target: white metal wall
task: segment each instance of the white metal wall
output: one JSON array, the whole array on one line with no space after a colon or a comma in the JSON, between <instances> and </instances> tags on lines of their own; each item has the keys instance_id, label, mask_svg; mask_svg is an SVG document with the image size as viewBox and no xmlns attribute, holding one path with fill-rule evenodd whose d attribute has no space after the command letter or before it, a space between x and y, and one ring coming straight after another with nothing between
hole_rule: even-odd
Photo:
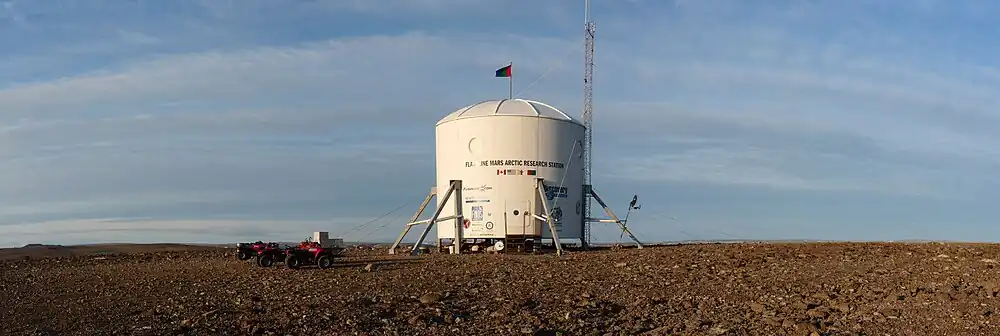
<instances>
[{"instance_id":1,"label":"white metal wall","mask_svg":"<svg viewBox=\"0 0 1000 336\"><path fill-rule=\"evenodd\" d=\"M552 196L548 203L555 209L556 226L561 239L580 239L582 234L580 225L583 173L582 158L584 127L574 122L542 117L514 115L491 115L452 120L438 125L436 129L436 167L438 196L437 203L439 207L451 180L463 180L463 212L469 221L467 229L463 226L463 238L501 238L511 235L541 236L548 239L551 235L544 223L533 219L532 212L544 214L541 203L532 204L536 199L535 178L543 177L550 189L547 193ZM455 238L453 221L438 223L438 239ZM441 217L454 215L454 200L449 200L441 213Z\"/></svg>"}]
</instances>

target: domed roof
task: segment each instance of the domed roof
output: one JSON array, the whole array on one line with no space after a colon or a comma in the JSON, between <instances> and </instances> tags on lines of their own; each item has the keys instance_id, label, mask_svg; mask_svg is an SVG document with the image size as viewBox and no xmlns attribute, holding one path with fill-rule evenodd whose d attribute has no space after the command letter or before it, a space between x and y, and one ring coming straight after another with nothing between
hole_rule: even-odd
<instances>
[{"instance_id":1,"label":"domed roof","mask_svg":"<svg viewBox=\"0 0 1000 336\"><path fill-rule=\"evenodd\" d=\"M504 99L502 100L489 100L474 104L460 109L448 115L440 120L437 125L455 120L469 118L495 116L526 116L553 119L567 121L582 125L583 123L571 116L550 105L541 102L523 99Z\"/></svg>"}]
</instances>

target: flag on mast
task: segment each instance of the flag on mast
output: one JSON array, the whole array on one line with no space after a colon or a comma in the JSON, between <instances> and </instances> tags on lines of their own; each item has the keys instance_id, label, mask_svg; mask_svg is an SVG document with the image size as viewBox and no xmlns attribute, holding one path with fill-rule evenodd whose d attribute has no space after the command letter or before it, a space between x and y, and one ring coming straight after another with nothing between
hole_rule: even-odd
<instances>
[{"instance_id":1,"label":"flag on mast","mask_svg":"<svg viewBox=\"0 0 1000 336\"><path fill-rule=\"evenodd\" d=\"M496 70L495 77L499 77L508 78L509 85L509 90L508 99L512 99L513 92L512 75L512 62L508 64L508 65Z\"/></svg>"},{"instance_id":2,"label":"flag on mast","mask_svg":"<svg viewBox=\"0 0 1000 336\"><path fill-rule=\"evenodd\" d=\"M508 65L496 70L495 75L495 77L512 77L512 64Z\"/></svg>"}]
</instances>

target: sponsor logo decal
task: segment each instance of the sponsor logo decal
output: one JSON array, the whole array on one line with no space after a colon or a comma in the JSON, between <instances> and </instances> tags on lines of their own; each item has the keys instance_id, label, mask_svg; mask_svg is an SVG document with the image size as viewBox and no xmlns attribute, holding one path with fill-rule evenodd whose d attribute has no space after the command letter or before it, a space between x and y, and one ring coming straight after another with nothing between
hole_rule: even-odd
<instances>
[{"instance_id":1,"label":"sponsor logo decal","mask_svg":"<svg viewBox=\"0 0 1000 336\"><path fill-rule=\"evenodd\" d=\"M568 197L568 189L565 187L545 186L545 193L548 200L552 200L556 198L564 198Z\"/></svg>"},{"instance_id":2,"label":"sponsor logo decal","mask_svg":"<svg viewBox=\"0 0 1000 336\"><path fill-rule=\"evenodd\" d=\"M554 222L560 222L563 216L563 213L560 207L555 207L552 211L551 216Z\"/></svg>"},{"instance_id":3,"label":"sponsor logo decal","mask_svg":"<svg viewBox=\"0 0 1000 336\"><path fill-rule=\"evenodd\" d=\"M494 190L493 189L493 186L484 185L486 184L476 187L477 186L469 187L463 187L462 191L484 191L482 192Z\"/></svg>"}]
</instances>

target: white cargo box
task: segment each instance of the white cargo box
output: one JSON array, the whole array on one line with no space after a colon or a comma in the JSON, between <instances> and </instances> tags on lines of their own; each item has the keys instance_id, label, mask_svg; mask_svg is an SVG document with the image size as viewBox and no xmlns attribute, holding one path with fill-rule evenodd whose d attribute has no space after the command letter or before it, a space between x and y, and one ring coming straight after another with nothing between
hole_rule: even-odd
<instances>
[{"instance_id":1,"label":"white cargo box","mask_svg":"<svg viewBox=\"0 0 1000 336\"><path fill-rule=\"evenodd\" d=\"M334 239L329 238L329 232L320 232L318 231L314 233L312 241L319 243L322 247L326 248L333 247L343 247L344 243L342 238L332 238Z\"/></svg>"}]
</instances>

